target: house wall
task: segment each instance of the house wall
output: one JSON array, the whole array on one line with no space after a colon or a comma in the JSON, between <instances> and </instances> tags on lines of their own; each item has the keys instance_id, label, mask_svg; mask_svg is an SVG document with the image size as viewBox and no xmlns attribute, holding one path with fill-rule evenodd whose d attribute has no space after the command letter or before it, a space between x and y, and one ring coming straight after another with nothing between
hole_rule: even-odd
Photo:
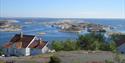
<instances>
[{"instance_id":1,"label":"house wall","mask_svg":"<svg viewBox=\"0 0 125 63\"><path fill-rule=\"evenodd\" d=\"M41 49L35 49L37 48L33 49L28 48L31 43L37 38L35 36L34 38L26 48L20 48L18 49L16 48L16 44L13 44L12 48L9 48L5 49L5 54L8 56L14 55L19 56L26 56L39 54L48 52L48 49L47 44Z\"/></svg>"},{"instance_id":2,"label":"house wall","mask_svg":"<svg viewBox=\"0 0 125 63\"><path fill-rule=\"evenodd\" d=\"M123 44L122 45L118 47L118 51L125 54L125 43Z\"/></svg>"},{"instance_id":3,"label":"house wall","mask_svg":"<svg viewBox=\"0 0 125 63\"><path fill-rule=\"evenodd\" d=\"M13 48L9 48L5 49L5 55L8 56L29 56L30 54L30 48L19 48L21 49Z\"/></svg>"},{"instance_id":4,"label":"house wall","mask_svg":"<svg viewBox=\"0 0 125 63\"><path fill-rule=\"evenodd\" d=\"M44 53L48 52L48 48L47 45L45 46L41 49L42 53Z\"/></svg>"},{"instance_id":5,"label":"house wall","mask_svg":"<svg viewBox=\"0 0 125 63\"><path fill-rule=\"evenodd\" d=\"M30 51L31 55L34 55L41 54L41 49L38 49L35 48L31 49L31 53Z\"/></svg>"},{"instance_id":6,"label":"house wall","mask_svg":"<svg viewBox=\"0 0 125 63\"><path fill-rule=\"evenodd\" d=\"M25 54L25 48L21 48L19 49L15 49L16 51L15 55L18 56L24 56Z\"/></svg>"},{"instance_id":7,"label":"house wall","mask_svg":"<svg viewBox=\"0 0 125 63\"><path fill-rule=\"evenodd\" d=\"M18 49L14 49L16 50L15 55L18 56L29 56L30 54L30 48L22 48Z\"/></svg>"},{"instance_id":8,"label":"house wall","mask_svg":"<svg viewBox=\"0 0 125 63\"><path fill-rule=\"evenodd\" d=\"M14 55L14 49L12 48L8 48L4 49L4 52L5 56L9 56Z\"/></svg>"},{"instance_id":9,"label":"house wall","mask_svg":"<svg viewBox=\"0 0 125 63\"><path fill-rule=\"evenodd\" d=\"M30 48L25 48L25 56L29 56L30 54Z\"/></svg>"},{"instance_id":10,"label":"house wall","mask_svg":"<svg viewBox=\"0 0 125 63\"><path fill-rule=\"evenodd\" d=\"M30 51L31 55L35 55L44 53L48 52L48 48L49 47L45 46L41 49L35 48L31 49L31 53Z\"/></svg>"}]
</instances>

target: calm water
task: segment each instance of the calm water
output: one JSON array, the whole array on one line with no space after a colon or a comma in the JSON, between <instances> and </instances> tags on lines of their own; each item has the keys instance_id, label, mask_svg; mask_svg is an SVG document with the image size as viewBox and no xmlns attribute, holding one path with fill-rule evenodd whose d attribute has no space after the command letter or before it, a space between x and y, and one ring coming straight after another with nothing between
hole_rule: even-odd
<instances>
[{"instance_id":1,"label":"calm water","mask_svg":"<svg viewBox=\"0 0 125 63\"><path fill-rule=\"evenodd\" d=\"M29 20L27 19L22 19L24 18L20 19L18 19L12 18L18 21L16 22L24 27L22 28L21 32L22 30L24 34L28 34L35 35L38 37L40 37L45 40L50 42L54 40L65 40L69 39L73 40L77 39L78 35L77 33L60 32L58 32L58 28L52 27L48 25L44 25L49 22L49 23L52 22L57 22L61 21L70 20L74 22L87 22L99 24L111 26L116 28L112 31L124 32L125 34L125 19L74 19L76 18L72 19L56 19L44 18L32 19L32 24L26 24L25 22ZM7 42L17 33L20 33L18 32L0 32L0 43L3 44ZM44 35L39 35L38 32L46 32L46 34ZM1 19L2 21L2 18Z\"/></svg>"}]
</instances>

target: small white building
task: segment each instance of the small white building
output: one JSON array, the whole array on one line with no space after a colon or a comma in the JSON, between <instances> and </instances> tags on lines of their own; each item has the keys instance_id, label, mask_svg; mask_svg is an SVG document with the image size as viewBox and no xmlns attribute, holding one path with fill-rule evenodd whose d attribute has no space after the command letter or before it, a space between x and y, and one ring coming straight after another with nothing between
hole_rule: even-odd
<instances>
[{"instance_id":1,"label":"small white building","mask_svg":"<svg viewBox=\"0 0 125 63\"><path fill-rule=\"evenodd\" d=\"M48 42L40 40L41 39L37 39L37 37L33 35L23 35L22 33L20 34L16 34L9 42L4 45L5 49L4 52L5 50L5 56L26 56L39 54L48 52L48 50L49 50L47 46L48 44Z\"/></svg>"}]
</instances>

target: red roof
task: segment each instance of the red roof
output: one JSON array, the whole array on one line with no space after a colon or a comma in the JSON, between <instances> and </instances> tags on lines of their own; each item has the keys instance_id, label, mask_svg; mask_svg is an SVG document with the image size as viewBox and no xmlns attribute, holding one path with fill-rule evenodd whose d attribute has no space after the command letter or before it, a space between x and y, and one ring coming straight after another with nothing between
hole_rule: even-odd
<instances>
[{"instance_id":1,"label":"red roof","mask_svg":"<svg viewBox=\"0 0 125 63\"><path fill-rule=\"evenodd\" d=\"M12 47L12 43L10 42L8 43L7 43L3 46L6 48L11 48Z\"/></svg>"},{"instance_id":2,"label":"red roof","mask_svg":"<svg viewBox=\"0 0 125 63\"><path fill-rule=\"evenodd\" d=\"M34 35L23 35L23 37L21 37L21 34L17 34L10 40L10 42L7 43L4 45L5 48L11 48L14 44L16 48L26 48L29 45L29 48L40 48L40 49L43 48L48 43L44 41L41 41L41 40L36 40L34 39L35 36ZM34 41L30 44L31 41L34 39ZM29 45L30 44L30 45Z\"/></svg>"},{"instance_id":3,"label":"red roof","mask_svg":"<svg viewBox=\"0 0 125 63\"><path fill-rule=\"evenodd\" d=\"M44 47L47 43L47 42L39 40L35 40L29 47L30 48L40 48L40 49Z\"/></svg>"},{"instance_id":4,"label":"red roof","mask_svg":"<svg viewBox=\"0 0 125 63\"><path fill-rule=\"evenodd\" d=\"M16 48L26 48L29 44L34 38L36 36L32 35L23 35L22 39L20 34L16 34L10 41L10 42L4 45L5 48L10 48L14 43L16 46Z\"/></svg>"},{"instance_id":5,"label":"red roof","mask_svg":"<svg viewBox=\"0 0 125 63\"><path fill-rule=\"evenodd\" d=\"M116 41L116 45L119 46L120 46L125 43L125 39L120 39Z\"/></svg>"}]
</instances>

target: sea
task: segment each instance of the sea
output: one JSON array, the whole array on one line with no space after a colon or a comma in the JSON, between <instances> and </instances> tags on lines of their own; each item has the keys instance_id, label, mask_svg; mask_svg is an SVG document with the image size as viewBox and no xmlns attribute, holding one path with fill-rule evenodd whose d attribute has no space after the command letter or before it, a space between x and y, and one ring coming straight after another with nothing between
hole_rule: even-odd
<instances>
[{"instance_id":1,"label":"sea","mask_svg":"<svg viewBox=\"0 0 125 63\"><path fill-rule=\"evenodd\" d=\"M13 32L0 32L0 45L2 45L10 41L10 39L16 34L20 34L18 33L23 32L23 34L32 35L34 35L38 37L38 38L42 38L42 39L51 43L51 42L56 40L57 41L73 40L76 40L77 39L79 34L83 34L87 32L84 32L84 31L80 33L65 32L61 32L57 31L60 29L57 27L53 27L49 25L48 24L48 23L59 22L68 21L76 23L79 22L91 23L100 24L108 26L114 27L114 29L112 31L125 33L125 19L93 19L89 18L91 19L86 18L88 19L82 18L84 19L80 18L0 18L0 20L15 20L16 23L22 26L22 30L21 31ZM37 34L40 32L44 32L47 34L41 34L43 35Z\"/></svg>"}]
</instances>

